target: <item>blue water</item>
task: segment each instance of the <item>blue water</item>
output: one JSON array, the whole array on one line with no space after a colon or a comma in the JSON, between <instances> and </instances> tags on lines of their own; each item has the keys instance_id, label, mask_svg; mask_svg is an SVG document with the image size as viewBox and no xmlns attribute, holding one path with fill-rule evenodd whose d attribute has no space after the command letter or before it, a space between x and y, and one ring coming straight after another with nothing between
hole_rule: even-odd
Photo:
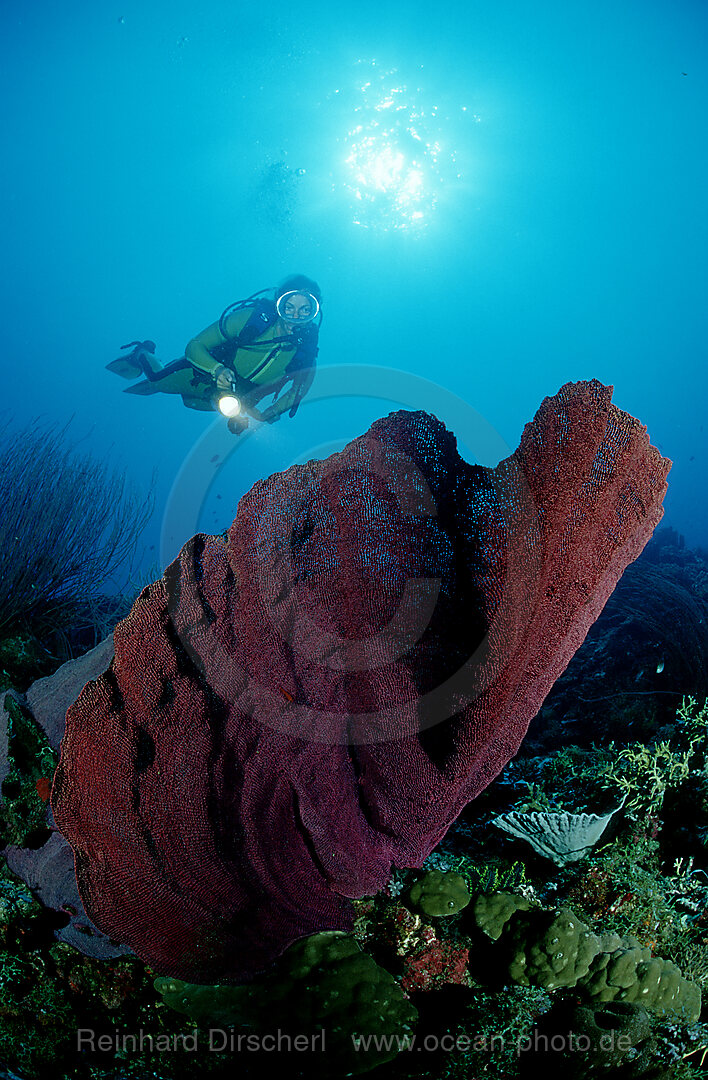
<instances>
[{"instance_id":1,"label":"blue water","mask_svg":"<svg viewBox=\"0 0 708 1080\"><path fill-rule=\"evenodd\" d=\"M158 469L157 508L145 539L144 570L171 557L195 527L218 532L231 522L239 498L259 476L333 451L394 407L429 408L453 427L468 408L463 453L481 459L512 449L543 398L570 380L595 377L615 386L615 402L647 424L652 441L673 461L665 519L695 544L707 544L705 402L707 226L706 203L707 11L703 3L515 2L408 5L253 4L137 1L40 3L3 5L1 30L3 259L3 383L7 406L20 424L40 416L71 425L81 444L144 489L154 466ZM164 362L182 354L186 343L233 301L299 271L318 279L324 295L318 378L349 365L370 365L330 396L302 404L297 416L238 440L224 434L223 421L185 409L178 397L135 398L104 367L128 340L151 337ZM357 181L346 161L357 144L357 123L380 165L393 152L424 155L418 191L422 224L407 220L390 191L374 205L356 197ZM382 124L400 104L392 136Z\"/></svg>"}]
</instances>

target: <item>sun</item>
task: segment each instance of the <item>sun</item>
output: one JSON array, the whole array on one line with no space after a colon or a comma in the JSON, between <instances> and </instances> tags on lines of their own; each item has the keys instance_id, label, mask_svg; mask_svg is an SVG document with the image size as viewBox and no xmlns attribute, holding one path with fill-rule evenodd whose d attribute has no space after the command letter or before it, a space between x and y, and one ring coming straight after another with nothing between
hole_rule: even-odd
<instances>
[{"instance_id":1,"label":"sun","mask_svg":"<svg viewBox=\"0 0 708 1080\"><path fill-rule=\"evenodd\" d=\"M421 90L412 91L398 79L396 69L380 71L374 61L367 65L366 79L358 85L354 108L356 120L344 138L343 185L352 205L354 223L365 228L404 230L421 229L428 225L435 210L448 166L452 167L454 155L443 153L437 105L425 106L421 101Z\"/></svg>"}]
</instances>

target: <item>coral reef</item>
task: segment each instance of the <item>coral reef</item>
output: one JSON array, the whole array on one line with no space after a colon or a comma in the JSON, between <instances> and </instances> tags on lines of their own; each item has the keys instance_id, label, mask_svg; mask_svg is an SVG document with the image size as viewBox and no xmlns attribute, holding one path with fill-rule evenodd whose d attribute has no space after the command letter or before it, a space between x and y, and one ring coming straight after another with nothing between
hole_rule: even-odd
<instances>
[{"instance_id":1,"label":"coral reef","mask_svg":"<svg viewBox=\"0 0 708 1080\"><path fill-rule=\"evenodd\" d=\"M641 946L635 938L619 939L615 934L600 940L600 952L595 956L586 976L580 981L593 999L603 1003L617 1000L633 1002L638 1001L647 1009L659 1015L671 1014L690 1021L699 1019L701 1008L701 993L698 984L685 979L676 965L659 957L652 957L650 950Z\"/></svg>"},{"instance_id":2,"label":"coral reef","mask_svg":"<svg viewBox=\"0 0 708 1080\"><path fill-rule=\"evenodd\" d=\"M528 911L532 906L531 901L521 895L500 891L488 893L481 892L475 899L472 910L474 922L478 929L492 940L496 941L501 935L504 928L514 914L518 911Z\"/></svg>"},{"instance_id":3,"label":"coral reef","mask_svg":"<svg viewBox=\"0 0 708 1080\"><path fill-rule=\"evenodd\" d=\"M675 1075L666 1063L657 1062L658 1042L654 1034L650 1016L641 1005L625 1003L603 1008L597 1006L564 1002L544 1016L521 1044L521 1078L536 1077L545 1070L550 1076L559 1068L568 1080L591 1080L595 1077L609 1076L629 1080L666 1080Z\"/></svg>"},{"instance_id":4,"label":"coral reef","mask_svg":"<svg viewBox=\"0 0 708 1080\"><path fill-rule=\"evenodd\" d=\"M445 985L469 985L468 965L469 957L468 948L434 938L424 948L417 952L407 955L401 967L400 976L400 986L407 993L437 989Z\"/></svg>"},{"instance_id":5,"label":"coral reef","mask_svg":"<svg viewBox=\"0 0 708 1080\"><path fill-rule=\"evenodd\" d=\"M247 498L244 536L194 540L163 582L148 587L131 618L138 639L119 628L117 660L105 676L113 645L23 690L53 662L19 633L0 656L12 692L0 713L0 777L9 861L0 880L0 1072L40 1080L50 1074L72 1080L188 1080L195 1074L258 1080L274 1070L304 1080L374 1069L381 1080L520 1080L554 1069L572 1078L612 1075L627 1080L699 1080L708 1054L708 1024L699 1020L696 986L708 980L708 789L705 706L679 696L650 698L664 673L643 673L637 699L624 696L640 656L638 615L617 619L575 678L559 697L571 710L493 779L482 758L473 780L479 791L424 860L438 797L452 797L474 738L488 738L492 704L503 716L505 697L487 694L465 730L466 693L442 723L414 729L401 709L394 742L375 706L383 694L370 667L347 668L349 646L379 630L386 613L371 596L398 558L387 534L403 527L397 510L368 476L363 455L313 464L288 485L273 477ZM238 824L235 843L252 844L243 810L278 832L284 817L269 813L288 803L328 893L337 893L352 865L342 862L352 822L340 797L343 777L360 787L375 830L406 849L386 882L361 900L342 897L354 935L317 931L290 944L267 970L243 985L195 985L133 956L91 951L102 939L84 912L73 872L72 851L55 828L45 798L67 707L88 680L85 696L105 710L89 733L99 777L114 761L106 717L136 736L120 744L135 778L122 817L131 830L139 823L136 801L161 794L140 779L156 767L178 797L159 824L184 845L158 848L154 865L179 879L196 841L222 849L232 821ZM464 642L465 617L443 589L438 602L445 605L420 640L422 652L407 684L382 644L377 674L411 687L411 711L421 703L438 649L449 648L457 664L479 629L508 630L504 594L483 603L486 587L506 565L502 542L516 538L495 516L508 475L472 471L487 517L473 523L467 548L455 533L459 518L441 496L452 456L446 434L430 424L425 451L415 445L415 426L395 428L398 450L407 436L405 469L424 465L438 518L432 533L405 519L411 546L422 536L436 558L405 566L440 570L447 591L461 580L440 555L444 538L463 560L472 551L475 630ZM593 846L557 866L492 824L501 815L602 816L618 804L626 801ZM532 569L541 592L527 608L529 633L519 644L530 665L516 693L542 697L547 662L562 637L549 639L540 658L534 638L560 583L551 540L568 507L561 496L558 512L541 501L542 543ZM339 469L356 471L352 486L372 496L365 529L389 517L357 567L373 589L356 591L358 624L323 623L324 597L337 586L340 609L348 595L335 573L338 558L358 552L352 491L337 482ZM229 712L224 707L224 666L235 656L249 682L242 698L272 737L258 740L245 712L244 744L228 744ZM249 876L253 899L272 917L275 881L285 906L316 895L309 875L287 882L287 861L266 863L270 877ZM701 560L672 541L646 551L663 574L669 555L685 589L699 587ZM297 588L316 593L307 624L297 625L297 657L282 665L276 638L293 613ZM224 784L212 783L197 814L180 819L191 768L217 778L221 760ZM418 739L435 768L416 789L404 786L407 739ZM331 1033L331 1055L280 1049L276 1036ZM554 439L554 404L539 427L527 429L525 466ZM577 417L566 391L558 436L569 454ZM150 654L162 662L159 687L129 674ZM317 558L328 514L340 501L335 543ZM215 1022L240 1048L216 1053L208 1045ZM108 1046L76 1048L78 1029L104 1034ZM206 951L235 948L229 921L224 935L206 939ZM383 1043L353 1052L350 1035L394 1037ZM515 653L494 671L503 690L516 663ZM329 632L327 658L302 648ZM483 641L484 663L498 659L493 632ZM276 1047L245 1053L263 1033L274 1036ZM289 528L279 529L279 496L286 491ZM244 773L255 762L263 788L244 785ZM156 749L153 764L148 737L166 734L175 741ZM462 478L447 497L464 509ZM393 805L370 797L392 784ZM344 712L352 722L343 743L337 719ZM630 456L644 444L630 423ZM229 807L220 801L228 781L237 793ZM599 694L601 716L580 697ZM625 650L626 672L606 644ZM512 753L506 728L498 761ZM255 612L253 624L243 620L240 605ZM667 652L665 673L674 672L676 659ZM574 614L562 601L572 636ZM681 678L696 678L692 659Z\"/></svg>"},{"instance_id":6,"label":"coral reef","mask_svg":"<svg viewBox=\"0 0 708 1080\"><path fill-rule=\"evenodd\" d=\"M708 970L708 886L691 860L677 860L670 874L658 869L660 819L638 820L623 811L614 836L577 862L555 870L530 852L526 866L501 854L484 804L511 794L503 776L464 815L477 821L476 834L484 839L481 852L472 846L469 826L459 819L420 872L397 872L392 889L354 903L357 947L347 934L317 935L293 945L283 956L301 957L296 975L282 976L281 962L247 986L189 986L171 977L156 982L167 994L157 994L143 964L136 957L99 961L53 939L46 908L18 882L0 882L0 944L7 981L0 989L0 1058L27 1080L41 1080L48 1072L84 1080L114 1080L116 1069L137 1080L156 1073L164 1080L187 1080L197 1063L205 1075L222 1078L233 1074L234 1053L209 1051L209 1028L232 1033L237 1043L269 1034L286 1045L281 1052L238 1054L239 1071L245 1080L258 1080L274 1062L289 1076L313 1079L373 1067L383 1080L468 1080L469 1076L525 1080L543 1068L559 1068L573 1077L615 1075L633 1080L690 1080L708 1053L708 1025L691 1021L697 1010L696 993L685 982L703 982ZM474 898L449 918L412 911L411 889L431 872L464 880ZM392 1022L387 1032L399 1040L366 1059L346 1059L347 1037L354 1031L387 1034L378 1018L408 1009L400 992L409 996L410 1031ZM118 1044L103 1052L75 1051L77 1026L107 1032L145 1030L156 1044L125 1050ZM572 957L559 974L577 973L575 945L588 932L600 945L587 973L573 985L557 985L552 965ZM332 1022L334 1054L288 1052L286 1036L324 1031ZM381 991L374 1019L369 1012L376 994L348 995L343 1017L338 1011L339 994L355 984L346 973L346 964L362 965L363 976ZM574 760L589 780L578 788L591 790L589 756L558 750L559 763L540 774L535 799L547 798L544 775L555 777ZM702 710L687 702L672 742L690 744ZM520 954L533 960L519 966L543 984L524 986L510 981L509 965ZM504 928L518 917L528 918L515 949ZM558 917L569 904L575 909L572 929ZM200 1053L180 1049L185 1038L198 1041ZM596 762L601 777L609 762L604 751ZM337 941L344 967L327 950ZM694 761L703 764L702 747L696 743ZM52 1016L51 1040L43 1016ZM421 1054L398 1052L420 1046ZM662 755L656 768L670 766Z\"/></svg>"},{"instance_id":7,"label":"coral reef","mask_svg":"<svg viewBox=\"0 0 708 1080\"><path fill-rule=\"evenodd\" d=\"M649 443L642 425L610 404L610 390L594 382L570 384L544 402L515 454L492 470L466 465L441 422L424 413L393 413L326 462L310 462L258 483L241 502L228 538L200 536L189 542L161 580L145 590L114 635L115 658L108 673L87 686L69 713L51 800L57 823L74 848L81 896L95 923L166 974L191 980L247 981L302 935L353 925L349 899L381 889L394 867L420 866L466 804L484 789L517 750L531 719L599 613L627 563L638 555L659 520L668 464Z\"/></svg>"},{"instance_id":8,"label":"coral reef","mask_svg":"<svg viewBox=\"0 0 708 1080\"><path fill-rule=\"evenodd\" d=\"M0 805L0 844L3 848L9 845L35 848L50 837L47 822L47 805L52 777L56 766L57 757L46 736L23 707L19 698L8 691L0 701L0 782L2 786L2 801Z\"/></svg>"},{"instance_id":9,"label":"coral reef","mask_svg":"<svg viewBox=\"0 0 708 1080\"><path fill-rule=\"evenodd\" d=\"M538 909L515 913L505 927L500 939L500 950L505 959L505 969L511 979L524 985L537 985L549 990L565 986L575 986L588 971L593 960L601 948L599 940L570 908L562 908L557 911L545 911Z\"/></svg>"},{"instance_id":10,"label":"coral reef","mask_svg":"<svg viewBox=\"0 0 708 1080\"><path fill-rule=\"evenodd\" d=\"M76 883L74 857L71 847L56 829L48 803L59 743L63 734L66 709L89 679L100 672L113 654L112 640L108 639L84 656L64 664L51 675L33 682L25 695L10 690L0 697L0 844L7 867L26 884L45 909L57 913L52 925L54 936L87 954L99 958L115 957L128 951L126 947L102 934L87 916Z\"/></svg>"}]
</instances>

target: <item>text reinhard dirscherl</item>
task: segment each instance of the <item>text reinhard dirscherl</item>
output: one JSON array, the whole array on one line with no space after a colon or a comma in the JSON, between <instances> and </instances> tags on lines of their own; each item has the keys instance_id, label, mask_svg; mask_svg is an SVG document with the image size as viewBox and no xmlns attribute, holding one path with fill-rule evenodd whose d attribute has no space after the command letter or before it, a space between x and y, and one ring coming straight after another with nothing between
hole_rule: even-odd
<instances>
[{"instance_id":1,"label":"text reinhard dirscherl","mask_svg":"<svg viewBox=\"0 0 708 1080\"><path fill-rule=\"evenodd\" d=\"M278 1028L275 1032L250 1033L227 1028L210 1028L206 1031L195 1029L187 1033L165 1033L153 1034L140 1029L134 1034L114 1028L113 1034L80 1027L77 1031L77 1051L132 1053L157 1052L192 1052L204 1051L217 1053L268 1052L325 1052L326 1029L293 1035ZM493 1053L508 1051L507 1042L503 1035L483 1035L447 1034L440 1036L429 1034L417 1040L415 1034L350 1034L353 1051L445 1051L466 1053L472 1051ZM587 1034L570 1032L549 1036L536 1032L512 1040L512 1049L517 1057L527 1051L584 1052L593 1049L628 1051L632 1045L628 1034L607 1029L596 1044Z\"/></svg>"},{"instance_id":2,"label":"text reinhard dirscherl","mask_svg":"<svg viewBox=\"0 0 708 1080\"><path fill-rule=\"evenodd\" d=\"M78 1028L77 1033L77 1049L87 1051L133 1053L156 1052L195 1052L206 1050L210 1052L278 1051L321 1052L325 1050L325 1029L313 1033L292 1035L280 1030L261 1034L237 1032L232 1029L210 1028L205 1032L194 1029L190 1032L173 1034L163 1033L153 1034L140 1029L133 1034L115 1028L113 1034L97 1032L89 1028Z\"/></svg>"}]
</instances>

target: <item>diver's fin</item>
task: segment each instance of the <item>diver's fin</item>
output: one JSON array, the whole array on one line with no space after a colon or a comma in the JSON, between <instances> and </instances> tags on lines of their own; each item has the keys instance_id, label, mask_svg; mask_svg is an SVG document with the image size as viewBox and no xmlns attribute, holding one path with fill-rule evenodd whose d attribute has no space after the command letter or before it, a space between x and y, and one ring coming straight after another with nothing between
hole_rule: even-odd
<instances>
[{"instance_id":1,"label":"diver's fin","mask_svg":"<svg viewBox=\"0 0 708 1080\"><path fill-rule=\"evenodd\" d=\"M124 393L134 394L142 396L148 396L159 392L158 388L152 383L146 380L124 389Z\"/></svg>"},{"instance_id":2,"label":"diver's fin","mask_svg":"<svg viewBox=\"0 0 708 1080\"><path fill-rule=\"evenodd\" d=\"M106 365L106 369L126 379L132 379L136 378L143 373L142 366L135 357L135 353L131 355L120 357Z\"/></svg>"},{"instance_id":3,"label":"diver's fin","mask_svg":"<svg viewBox=\"0 0 708 1080\"><path fill-rule=\"evenodd\" d=\"M133 379L146 372L146 368L154 373L160 370L160 364L154 357L156 347L154 342L150 340L140 341L135 340L124 345L120 348L133 350L126 355L120 357L106 365L106 369L126 379Z\"/></svg>"}]
</instances>

